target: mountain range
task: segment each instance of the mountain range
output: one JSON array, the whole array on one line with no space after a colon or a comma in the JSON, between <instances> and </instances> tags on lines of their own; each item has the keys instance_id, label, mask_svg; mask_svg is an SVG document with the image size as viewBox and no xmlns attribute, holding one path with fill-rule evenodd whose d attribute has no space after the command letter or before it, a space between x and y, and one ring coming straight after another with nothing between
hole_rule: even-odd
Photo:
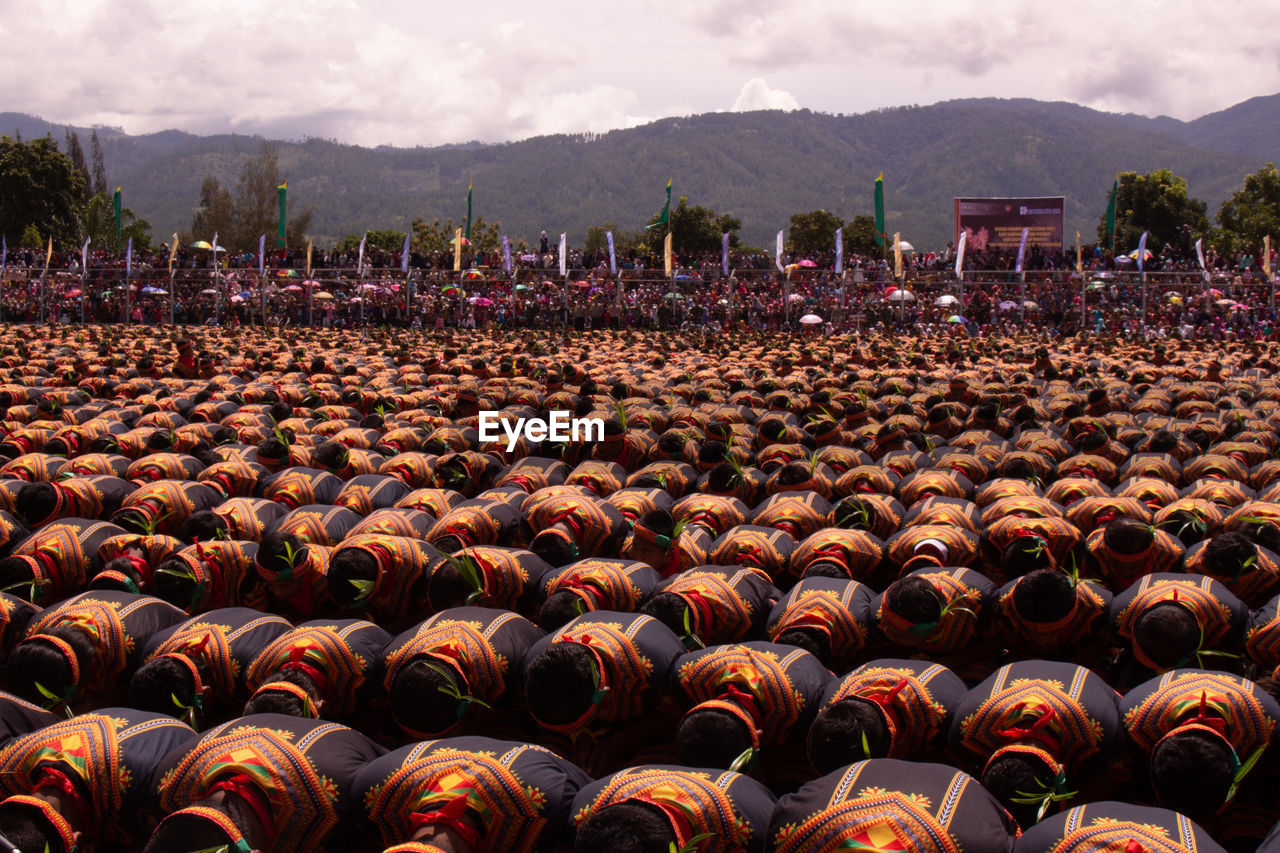
<instances>
[{"instance_id":1,"label":"mountain range","mask_svg":"<svg viewBox=\"0 0 1280 853\"><path fill-rule=\"evenodd\" d=\"M873 179L884 172L888 229L922 247L942 247L950 237L954 196L1065 196L1068 243L1077 229L1090 241L1116 172L1167 168L1186 179L1192 196L1208 202L1211 217L1248 174L1280 158L1280 99L1280 94L1253 99L1192 121L1106 113L1069 103L1016 99L969 99L835 116L806 110L716 113L668 119L602 134L541 136L516 142L408 148L363 147L319 139L276 142L281 175L288 179L290 209L313 208L312 232L319 244L369 229L406 229L415 217L463 220L468 182L474 182L474 213L532 244L541 230L569 233L570 244L581 244L589 227L611 222L619 229L639 230L661 209L667 178L673 178L673 196L740 218L744 243L765 246L793 214L822 208L847 219L873 212ZM203 178L210 174L233 188L243 160L259 153L263 139L240 135L198 136L175 130L139 135L98 127L110 186L121 185L126 206L151 223L156 240L189 229ZM67 127L22 114L0 112L0 132L31 138L49 133L61 144ZM73 128L87 149L90 128Z\"/></svg>"}]
</instances>

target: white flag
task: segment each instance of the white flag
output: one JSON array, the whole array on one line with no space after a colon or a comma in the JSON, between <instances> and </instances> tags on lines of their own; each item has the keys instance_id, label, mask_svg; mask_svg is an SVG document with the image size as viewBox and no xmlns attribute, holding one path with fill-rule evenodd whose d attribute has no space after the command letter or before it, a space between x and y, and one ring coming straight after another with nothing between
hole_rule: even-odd
<instances>
[{"instance_id":1,"label":"white flag","mask_svg":"<svg viewBox=\"0 0 1280 853\"><path fill-rule=\"evenodd\" d=\"M1144 270L1146 249L1147 240L1149 232L1145 231L1141 235L1137 251L1137 268L1140 273Z\"/></svg>"},{"instance_id":2,"label":"white flag","mask_svg":"<svg viewBox=\"0 0 1280 853\"><path fill-rule=\"evenodd\" d=\"M562 277L567 275L567 233L561 233L559 243L559 272Z\"/></svg>"},{"instance_id":3,"label":"white flag","mask_svg":"<svg viewBox=\"0 0 1280 853\"><path fill-rule=\"evenodd\" d=\"M784 268L781 259L783 253L784 239L784 231L780 229L777 233L776 241L775 262L776 268L780 273Z\"/></svg>"},{"instance_id":4,"label":"white flag","mask_svg":"<svg viewBox=\"0 0 1280 853\"><path fill-rule=\"evenodd\" d=\"M955 266L955 273L958 279L963 277L963 268L964 260L967 244L968 231L963 231L960 236L959 242L957 248L957 254Z\"/></svg>"},{"instance_id":5,"label":"white flag","mask_svg":"<svg viewBox=\"0 0 1280 853\"><path fill-rule=\"evenodd\" d=\"M1205 280L1208 281L1209 279L1203 247L1203 238L1201 238L1196 241L1195 247L1198 261L1204 275Z\"/></svg>"}]
</instances>

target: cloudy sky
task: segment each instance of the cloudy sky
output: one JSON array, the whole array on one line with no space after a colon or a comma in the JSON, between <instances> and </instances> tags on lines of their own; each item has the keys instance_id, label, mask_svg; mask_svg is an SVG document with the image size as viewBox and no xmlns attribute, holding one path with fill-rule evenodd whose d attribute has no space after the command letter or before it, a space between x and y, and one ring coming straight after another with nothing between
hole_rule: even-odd
<instances>
[{"instance_id":1,"label":"cloudy sky","mask_svg":"<svg viewBox=\"0 0 1280 853\"><path fill-rule=\"evenodd\" d=\"M1280 89L1280 43L1273 37L1274 5L1266 0L1073 0L1067 3L999 0L625 0L523 2L487 0L457 3L357 0L115 0L0 0L2 110L31 113L62 124L118 126L134 134L174 128L197 133L234 132L295 139L313 136L366 145L428 145L475 140L497 142L556 132L603 131L667 116L717 111L799 107L838 114L967 97L1023 97L1071 101L1106 110L1190 119Z\"/></svg>"}]
</instances>

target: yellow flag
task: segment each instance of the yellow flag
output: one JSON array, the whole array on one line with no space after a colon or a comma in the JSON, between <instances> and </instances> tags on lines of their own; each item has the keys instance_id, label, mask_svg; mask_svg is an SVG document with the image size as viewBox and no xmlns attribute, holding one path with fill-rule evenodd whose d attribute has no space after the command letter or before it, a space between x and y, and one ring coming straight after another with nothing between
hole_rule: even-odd
<instances>
[{"instance_id":1,"label":"yellow flag","mask_svg":"<svg viewBox=\"0 0 1280 853\"><path fill-rule=\"evenodd\" d=\"M51 235L49 239L44 269L47 274L49 268L53 251L53 240Z\"/></svg>"},{"instance_id":2,"label":"yellow flag","mask_svg":"<svg viewBox=\"0 0 1280 853\"><path fill-rule=\"evenodd\" d=\"M1082 250L1080 239L1080 232L1076 231L1076 236L1077 262L1076 267L1079 274L1083 275Z\"/></svg>"},{"instance_id":3,"label":"yellow flag","mask_svg":"<svg viewBox=\"0 0 1280 853\"><path fill-rule=\"evenodd\" d=\"M1265 274L1269 280L1272 274L1271 265L1271 259L1270 236L1266 235L1264 238L1264 243L1263 268Z\"/></svg>"},{"instance_id":4,"label":"yellow flag","mask_svg":"<svg viewBox=\"0 0 1280 853\"><path fill-rule=\"evenodd\" d=\"M174 233L171 239L171 249L169 259L169 272L172 276L174 269L178 247L178 235Z\"/></svg>"},{"instance_id":5,"label":"yellow flag","mask_svg":"<svg viewBox=\"0 0 1280 853\"><path fill-rule=\"evenodd\" d=\"M901 245L900 232L896 232L893 236L894 262L894 272L895 278L901 278L903 270L902 267L902 250Z\"/></svg>"},{"instance_id":6,"label":"yellow flag","mask_svg":"<svg viewBox=\"0 0 1280 853\"><path fill-rule=\"evenodd\" d=\"M456 229L454 242L455 246L454 259L454 263L453 268L455 272L461 271L461 255L463 236L463 229Z\"/></svg>"},{"instance_id":7,"label":"yellow flag","mask_svg":"<svg viewBox=\"0 0 1280 853\"><path fill-rule=\"evenodd\" d=\"M306 274L309 279L312 273L312 259L314 239L309 239L308 241L306 261Z\"/></svg>"},{"instance_id":8,"label":"yellow flag","mask_svg":"<svg viewBox=\"0 0 1280 853\"><path fill-rule=\"evenodd\" d=\"M665 277L671 278L673 270L672 251L672 235L669 231L664 240L664 263Z\"/></svg>"}]
</instances>

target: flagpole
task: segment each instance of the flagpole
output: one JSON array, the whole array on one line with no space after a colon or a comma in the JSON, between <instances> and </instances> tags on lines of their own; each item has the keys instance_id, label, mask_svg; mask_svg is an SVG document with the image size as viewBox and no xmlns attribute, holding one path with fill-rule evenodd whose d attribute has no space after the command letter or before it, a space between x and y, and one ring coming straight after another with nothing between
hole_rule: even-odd
<instances>
[{"instance_id":1,"label":"flagpole","mask_svg":"<svg viewBox=\"0 0 1280 853\"><path fill-rule=\"evenodd\" d=\"M82 265L81 275L80 314L80 322L82 326L85 325L86 316L85 312L87 273L87 260Z\"/></svg>"},{"instance_id":2,"label":"flagpole","mask_svg":"<svg viewBox=\"0 0 1280 853\"><path fill-rule=\"evenodd\" d=\"M176 325L175 320L175 284L176 270L171 263L169 277L169 302L170 326Z\"/></svg>"},{"instance_id":3,"label":"flagpole","mask_svg":"<svg viewBox=\"0 0 1280 853\"><path fill-rule=\"evenodd\" d=\"M1025 326L1026 299L1025 286L1026 275L1025 270L1020 273L1020 323Z\"/></svg>"},{"instance_id":4,"label":"flagpole","mask_svg":"<svg viewBox=\"0 0 1280 853\"><path fill-rule=\"evenodd\" d=\"M734 309L736 286L736 268L730 270L729 280L728 311L726 322L726 332L733 327L735 316Z\"/></svg>"}]
</instances>

